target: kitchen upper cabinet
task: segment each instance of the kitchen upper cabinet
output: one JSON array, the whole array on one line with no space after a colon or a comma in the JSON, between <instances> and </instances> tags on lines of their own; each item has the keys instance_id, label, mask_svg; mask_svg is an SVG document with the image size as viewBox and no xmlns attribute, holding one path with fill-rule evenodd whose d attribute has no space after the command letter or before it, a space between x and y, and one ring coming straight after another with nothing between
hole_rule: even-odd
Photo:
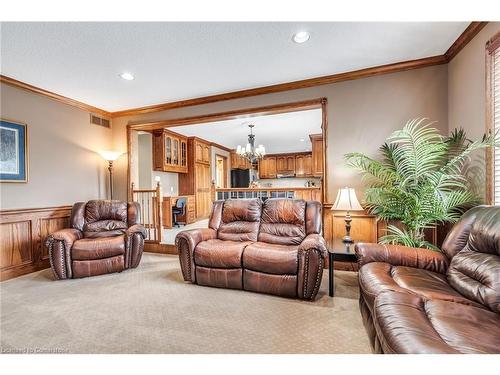
<instances>
[{"instance_id":1,"label":"kitchen upper cabinet","mask_svg":"<svg viewBox=\"0 0 500 375\"><path fill-rule=\"evenodd\" d=\"M312 175L316 177L321 177L323 174L324 165L323 167L323 139L322 134L311 134L310 137L312 145Z\"/></svg>"},{"instance_id":2,"label":"kitchen upper cabinet","mask_svg":"<svg viewBox=\"0 0 500 375\"><path fill-rule=\"evenodd\" d=\"M183 173L188 173L188 163L187 138L179 134L164 129L153 132L153 168L157 171Z\"/></svg>"},{"instance_id":3,"label":"kitchen upper cabinet","mask_svg":"<svg viewBox=\"0 0 500 375\"><path fill-rule=\"evenodd\" d=\"M287 166L287 164L286 157L282 156L278 157L276 157L276 169L277 173L281 174L286 172Z\"/></svg>"},{"instance_id":4,"label":"kitchen upper cabinet","mask_svg":"<svg viewBox=\"0 0 500 375\"><path fill-rule=\"evenodd\" d=\"M295 174L295 155L284 155L282 156L277 156L276 159L276 164L277 174Z\"/></svg>"},{"instance_id":5,"label":"kitchen upper cabinet","mask_svg":"<svg viewBox=\"0 0 500 375\"><path fill-rule=\"evenodd\" d=\"M312 154L297 154L295 157L295 173L296 177L311 177L312 175Z\"/></svg>"},{"instance_id":6,"label":"kitchen upper cabinet","mask_svg":"<svg viewBox=\"0 0 500 375\"><path fill-rule=\"evenodd\" d=\"M263 159L259 160L258 164L259 172L259 177L260 179L265 178L276 178L277 176L277 158L275 157L264 157Z\"/></svg>"},{"instance_id":7,"label":"kitchen upper cabinet","mask_svg":"<svg viewBox=\"0 0 500 375\"><path fill-rule=\"evenodd\" d=\"M246 158L239 155L234 151L232 151L230 156L231 162L231 169L251 169L252 167L250 161Z\"/></svg>"},{"instance_id":8,"label":"kitchen upper cabinet","mask_svg":"<svg viewBox=\"0 0 500 375\"><path fill-rule=\"evenodd\" d=\"M196 162L201 163L210 164L211 154L211 148L210 144L204 141L197 138L195 138L193 143L195 148L195 160Z\"/></svg>"},{"instance_id":9,"label":"kitchen upper cabinet","mask_svg":"<svg viewBox=\"0 0 500 375\"><path fill-rule=\"evenodd\" d=\"M286 157L286 173L293 174L295 174L295 168L296 170L295 161L295 155L290 155Z\"/></svg>"}]
</instances>

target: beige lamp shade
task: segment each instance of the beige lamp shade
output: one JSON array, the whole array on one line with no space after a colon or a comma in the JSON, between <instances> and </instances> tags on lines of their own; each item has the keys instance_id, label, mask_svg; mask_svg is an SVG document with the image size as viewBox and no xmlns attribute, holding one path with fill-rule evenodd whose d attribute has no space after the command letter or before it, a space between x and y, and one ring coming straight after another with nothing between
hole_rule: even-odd
<instances>
[{"instance_id":1,"label":"beige lamp shade","mask_svg":"<svg viewBox=\"0 0 500 375\"><path fill-rule=\"evenodd\" d=\"M100 151L99 153L105 160L110 161L114 161L120 157L123 153L119 151L111 151L108 150L104 151Z\"/></svg>"},{"instance_id":2,"label":"beige lamp shade","mask_svg":"<svg viewBox=\"0 0 500 375\"><path fill-rule=\"evenodd\" d=\"M335 202L333 206L332 205L332 210L351 211L360 211L364 210L360 204L356 196L355 192L353 188L346 187L339 189L337 197Z\"/></svg>"}]
</instances>

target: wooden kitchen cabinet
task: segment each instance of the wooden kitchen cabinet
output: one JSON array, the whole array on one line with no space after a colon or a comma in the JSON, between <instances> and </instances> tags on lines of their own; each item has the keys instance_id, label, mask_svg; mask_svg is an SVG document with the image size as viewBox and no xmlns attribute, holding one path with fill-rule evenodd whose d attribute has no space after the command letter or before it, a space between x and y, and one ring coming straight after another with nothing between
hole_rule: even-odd
<instances>
[{"instance_id":1,"label":"wooden kitchen cabinet","mask_svg":"<svg viewBox=\"0 0 500 375\"><path fill-rule=\"evenodd\" d=\"M307 201L311 201L312 200L320 202L322 202L321 189L322 188L308 188L306 189L297 189L294 193L294 198L299 199L303 199Z\"/></svg>"},{"instance_id":2,"label":"wooden kitchen cabinet","mask_svg":"<svg viewBox=\"0 0 500 375\"><path fill-rule=\"evenodd\" d=\"M264 157L263 159L259 160L258 165L259 173L259 177L260 179L267 178L276 178L277 176L277 158L275 157Z\"/></svg>"},{"instance_id":3,"label":"wooden kitchen cabinet","mask_svg":"<svg viewBox=\"0 0 500 375\"><path fill-rule=\"evenodd\" d=\"M321 177L323 174L323 139L322 134L311 134L310 137L312 145L312 175L316 177Z\"/></svg>"},{"instance_id":4,"label":"wooden kitchen cabinet","mask_svg":"<svg viewBox=\"0 0 500 375\"><path fill-rule=\"evenodd\" d=\"M286 172L287 166L287 164L286 157L282 156L278 157L276 157L276 169L277 173L281 174Z\"/></svg>"},{"instance_id":5,"label":"wooden kitchen cabinet","mask_svg":"<svg viewBox=\"0 0 500 375\"><path fill-rule=\"evenodd\" d=\"M211 147L209 143L197 138L194 139L195 155L195 161L199 163L201 163L210 164L211 154Z\"/></svg>"},{"instance_id":6,"label":"wooden kitchen cabinet","mask_svg":"<svg viewBox=\"0 0 500 375\"><path fill-rule=\"evenodd\" d=\"M250 169L253 167L248 159L237 154L236 151L232 151L230 156L231 160L231 169Z\"/></svg>"},{"instance_id":7,"label":"wooden kitchen cabinet","mask_svg":"<svg viewBox=\"0 0 500 375\"><path fill-rule=\"evenodd\" d=\"M276 156L276 170L277 174L295 174L295 156L293 155L284 155L280 156Z\"/></svg>"},{"instance_id":8,"label":"wooden kitchen cabinet","mask_svg":"<svg viewBox=\"0 0 500 375\"><path fill-rule=\"evenodd\" d=\"M295 157L295 173L296 177L311 177L312 175L312 155L313 154L310 153L306 154L297 154Z\"/></svg>"},{"instance_id":9,"label":"wooden kitchen cabinet","mask_svg":"<svg viewBox=\"0 0 500 375\"><path fill-rule=\"evenodd\" d=\"M181 135L164 129L153 132L153 169L157 171L183 173L188 173L188 162L187 137Z\"/></svg>"},{"instance_id":10,"label":"wooden kitchen cabinet","mask_svg":"<svg viewBox=\"0 0 500 375\"><path fill-rule=\"evenodd\" d=\"M295 162L295 155L290 155L286 157L286 172L290 174L295 174L295 167L296 169Z\"/></svg>"},{"instance_id":11,"label":"wooden kitchen cabinet","mask_svg":"<svg viewBox=\"0 0 500 375\"><path fill-rule=\"evenodd\" d=\"M211 151L209 143L195 137L188 137L188 158L189 162L188 169L188 173L179 175L179 195L194 195L195 199L195 212L196 220L208 217L210 213L213 198L211 194L211 160L210 155Z\"/></svg>"}]
</instances>

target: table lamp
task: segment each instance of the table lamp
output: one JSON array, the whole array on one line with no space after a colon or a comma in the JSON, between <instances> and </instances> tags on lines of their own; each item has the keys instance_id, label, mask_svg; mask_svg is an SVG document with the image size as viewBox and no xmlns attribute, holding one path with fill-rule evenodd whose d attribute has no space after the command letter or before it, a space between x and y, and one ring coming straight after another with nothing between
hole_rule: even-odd
<instances>
[{"instance_id":1,"label":"table lamp","mask_svg":"<svg viewBox=\"0 0 500 375\"><path fill-rule=\"evenodd\" d=\"M333 206L332 205L332 210L337 210L346 211L345 221L346 233L342 240L345 243L354 243L350 235L351 223L352 219L350 215L350 211L360 211L364 210L360 204L356 196L354 189L347 187L339 189L337 197L335 202Z\"/></svg>"},{"instance_id":2,"label":"table lamp","mask_svg":"<svg viewBox=\"0 0 500 375\"><path fill-rule=\"evenodd\" d=\"M113 190L112 175L113 161L114 161L120 157L123 153L118 151L100 151L99 153L104 159L108 161L109 180L110 192L110 198L112 201L113 197Z\"/></svg>"}]
</instances>

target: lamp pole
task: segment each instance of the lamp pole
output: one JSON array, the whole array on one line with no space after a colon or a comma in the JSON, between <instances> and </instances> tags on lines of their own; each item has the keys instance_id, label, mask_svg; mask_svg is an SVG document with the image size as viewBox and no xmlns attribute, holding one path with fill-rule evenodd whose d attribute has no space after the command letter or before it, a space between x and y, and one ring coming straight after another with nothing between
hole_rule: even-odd
<instances>
[{"instance_id":1,"label":"lamp pole","mask_svg":"<svg viewBox=\"0 0 500 375\"><path fill-rule=\"evenodd\" d=\"M113 200L113 187L112 174L113 162L112 160L108 160L109 181L110 193L110 200Z\"/></svg>"}]
</instances>

